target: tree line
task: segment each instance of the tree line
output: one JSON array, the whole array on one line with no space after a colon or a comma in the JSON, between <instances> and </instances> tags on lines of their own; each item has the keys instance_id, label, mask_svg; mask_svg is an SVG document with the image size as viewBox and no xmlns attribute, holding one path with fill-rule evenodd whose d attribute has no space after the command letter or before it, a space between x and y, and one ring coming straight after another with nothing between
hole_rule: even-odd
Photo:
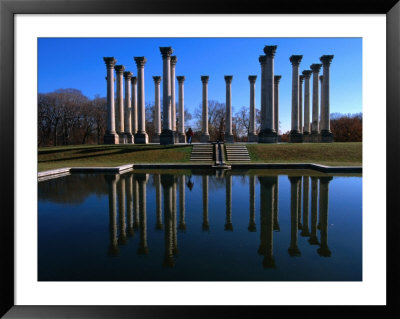
<instances>
[{"instance_id":1,"label":"tree line","mask_svg":"<svg viewBox=\"0 0 400 319\"><path fill-rule=\"evenodd\" d=\"M80 90L71 89L59 89L49 93L38 93L38 147L47 146L90 144L102 144L107 125L107 99L98 95L91 99L83 95ZM331 118L331 130L334 135L334 140L338 142L349 142L362 141L362 113L354 114L348 114L332 113ZM214 100L208 100L208 124L210 140L224 140L226 105ZM242 106L232 115L232 131L235 141L246 142L249 131L249 106ZM195 133L192 141L199 141L201 134L202 112L201 103L194 111L193 116L186 108L184 113L186 131L190 126ZM155 115L154 102L145 104L145 125L150 141L155 131L154 119ZM260 131L261 120L260 110L256 109L256 133ZM287 141L289 131L282 134L282 142ZM177 118L177 128L179 123L179 108L176 104ZM116 107L116 120L118 117L118 111ZM162 111L161 113L161 124L162 122Z\"/></svg>"}]
</instances>

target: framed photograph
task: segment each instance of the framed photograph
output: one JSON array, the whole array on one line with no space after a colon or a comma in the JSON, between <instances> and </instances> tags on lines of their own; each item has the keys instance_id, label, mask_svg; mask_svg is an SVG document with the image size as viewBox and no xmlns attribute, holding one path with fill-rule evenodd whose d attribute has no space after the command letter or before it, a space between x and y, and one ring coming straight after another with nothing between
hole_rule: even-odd
<instances>
[{"instance_id":1,"label":"framed photograph","mask_svg":"<svg viewBox=\"0 0 400 319\"><path fill-rule=\"evenodd\" d=\"M219 317L246 316L257 312L305 317L311 312L335 317L373 314L383 318L398 317L396 285L398 281L396 253L398 239L398 205L395 183L400 158L398 149L400 90L400 3L396 0L379 3L375 1L338 1L333 4L291 1L240 4L206 1L188 3L177 0L167 1L13 1L0 0L1 55L0 89L1 171L2 183L0 220L3 251L1 260L1 315L7 318L92 318L203 317L214 314ZM209 95L226 102L226 115L232 98L247 106L249 82L257 90L268 83L266 74L253 81L260 70L265 71L260 53L274 57L276 48L286 62L275 62L275 69L282 73L280 104L285 107L280 114L278 134L292 142L297 139L293 127L293 86L311 85L310 77L320 56L326 76L334 53L347 58L338 61L332 83L342 85L343 96L332 96L338 113L360 113L356 120L362 121L362 176L346 176L346 183L330 183L340 197L329 195L330 177L306 178L288 174L283 182L265 174L241 177L231 174L218 185L218 173L210 179L204 174L124 173L117 177L89 177L90 191L105 203L85 202L85 191L71 177L69 186L55 182L38 184L38 150L42 128L38 126L39 100L52 90L58 94L82 94L52 87L52 83L70 77L77 87L113 88L106 69L114 52L119 63L127 63L138 76L139 90L144 90L139 73L143 57L136 57L136 51L157 64L147 64L146 99L161 82L161 94L165 77L161 58L171 54L168 45L182 49L178 55L184 74L177 73L180 93L185 80L185 103L194 105L204 98L209 73L216 72L224 60L233 72L220 69L221 83L210 86ZM321 131L329 121L329 81L314 75L315 85L321 84ZM302 52L306 55L300 84L291 78ZM290 214L280 215L282 230L279 234L278 209L268 203L278 203L278 189L282 189L279 201ZM108 129L92 136L78 135L83 141L110 138ZM197 219L186 221L192 233L185 230L185 195L187 212L199 210ZM129 134L123 134L122 102L117 125L118 138L129 139ZM296 262L301 251L313 253L308 264ZM63 196L74 196L70 210L62 210ZM201 123L205 117L200 106L191 109ZM214 242L204 236L214 222L218 229L213 232ZM59 215L51 224L41 216L55 212ZM87 61L98 58L101 68L92 69ZM180 264L174 270L158 275L157 268L174 268L176 262ZM158 213L146 220L146 205ZM335 207L336 217L328 216L328 202ZM208 205L220 213L218 218L208 214ZM298 130L311 130L313 124L304 122ZM147 255L147 242L151 243L156 255ZM318 223L312 207L318 201L319 208ZM327 243L334 243L341 251L332 252ZM310 218L301 213L301 206L311 212ZM46 144L57 143L57 132ZM227 145L225 156L235 159ZM213 259L213 266L204 261L205 256ZM116 86L122 92L122 75ZM126 256L126 247L137 252ZM331 138L321 133L318 141ZM199 123L199 136L193 135L194 141L201 140ZM348 212L360 215L358 222ZM298 241L307 241L307 247L298 245ZM274 254L281 259L276 268ZM131 214L125 215L125 202ZM231 213L250 210L243 215ZM264 134L258 140L272 138ZM177 234L183 237L177 246ZM132 76L124 72L125 81ZM48 194L55 196L46 203ZM268 122L260 115L262 125ZM225 130L225 142L230 135ZM240 122L234 122L235 131Z\"/></svg>"}]
</instances>

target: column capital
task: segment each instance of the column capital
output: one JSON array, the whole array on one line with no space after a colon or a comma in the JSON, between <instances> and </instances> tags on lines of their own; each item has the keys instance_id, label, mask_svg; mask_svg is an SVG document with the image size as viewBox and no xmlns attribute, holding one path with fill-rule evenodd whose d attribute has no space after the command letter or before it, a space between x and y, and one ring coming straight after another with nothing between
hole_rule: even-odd
<instances>
[{"instance_id":1,"label":"column capital","mask_svg":"<svg viewBox=\"0 0 400 319\"><path fill-rule=\"evenodd\" d=\"M305 78L305 76L304 75L300 75L299 78L300 83L303 83Z\"/></svg>"},{"instance_id":2,"label":"column capital","mask_svg":"<svg viewBox=\"0 0 400 319\"><path fill-rule=\"evenodd\" d=\"M225 75L224 78L227 84L230 84L232 82L233 76L231 75Z\"/></svg>"},{"instance_id":3,"label":"column capital","mask_svg":"<svg viewBox=\"0 0 400 319\"><path fill-rule=\"evenodd\" d=\"M127 80L131 80L133 74L131 73L133 72L127 71L123 73L125 79Z\"/></svg>"},{"instance_id":4,"label":"column capital","mask_svg":"<svg viewBox=\"0 0 400 319\"><path fill-rule=\"evenodd\" d=\"M114 57L103 57L103 59L106 64L108 68L114 68L115 65L117 61Z\"/></svg>"},{"instance_id":5,"label":"column capital","mask_svg":"<svg viewBox=\"0 0 400 319\"><path fill-rule=\"evenodd\" d=\"M311 68L312 72L316 73L320 73L319 72L322 66L322 64L314 64L310 65L310 70Z\"/></svg>"},{"instance_id":6,"label":"column capital","mask_svg":"<svg viewBox=\"0 0 400 319\"><path fill-rule=\"evenodd\" d=\"M249 75L249 77L248 78L251 83L255 83L257 78L257 75Z\"/></svg>"},{"instance_id":7,"label":"column capital","mask_svg":"<svg viewBox=\"0 0 400 319\"><path fill-rule=\"evenodd\" d=\"M271 46L265 46L264 49L264 53L265 53L267 57L272 57L272 59L275 55L277 47L277 45L273 45Z\"/></svg>"},{"instance_id":8,"label":"column capital","mask_svg":"<svg viewBox=\"0 0 400 319\"><path fill-rule=\"evenodd\" d=\"M175 66L177 62L177 56L171 56L171 58L170 62L172 66Z\"/></svg>"},{"instance_id":9,"label":"column capital","mask_svg":"<svg viewBox=\"0 0 400 319\"><path fill-rule=\"evenodd\" d=\"M260 55L259 57L259 61L261 65L265 64L266 62L267 56L265 55Z\"/></svg>"},{"instance_id":10,"label":"column capital","mask_svg":"<svg viewBox=\"0 0 400 319\"><path fill-rule=\"evenodd\" d=\"M166 57L170 57L173 52L173 51L172 47L159 47L161 54L163 58Z\"/></svg>"},{"instance_id":11,"label":"column capital","mask_svg":"<svg viewBox=\"0 0 400 319\"><path fill-rule=\"evenodd\" d=\"M137 83L137 79L136 76L132 76L131 81L132 84L136 84Z\"/></svg>"},{"instance_id":12,"label":"column capital","mask_svg":"<svg viewBox=\"0 0 400 319\"><path fill-rule=\"evenodd\" d=\"M324 55L320 57L320 60L324 66L329 66L331 63L334 57L334 55Z\"/></svg>"},{"instance_id":13,"label":"column capital","mask_svg":"<svg viewBox=\"0 0 400 319\"><path fill-rule=\"evenodd\" d=\"M176 76L178 83L183 83L185 80L185 76Z\"/></svg>"},{"instance_id":14,"label":"column capital","mask_svg":"<svg viewBox=\"0 0 400 319\"><path fill-rule=\"evenodd\" d=\"M123 65L115 65L114 70L115 68L116 73L118 73L122 74L124 72L125 68Z\"/></svg>"},{"instance_id":15,"label":"column capital","mask_svg":"<svg viewBox=\"0 0 400 319\"><path fill-rule=\"evenodd\" d=\"M303 57L303 55L291 55L289 59L293 66L299 66L301 61Z\"/></svg>"},{"instance_id":16,"label":"column capital","mask_svg":"<svg viewBox=\"0 0 400 319\"><path fill-rule=\"evenodd\" d=\"M161 83L162 77L160 76L153 76L154 83L159 84Z\"/></svg>"},{"instance_id":17,"label":"column capital","mask_svg":"<svg viewBox=\"0 0 400 319\"><path fill-rule=\"evenodd\" d=\"M147 59L146 58L142 56L143 57L134 57L134 59L138 68L140 67L144 67L144 66L147 61Z\"/></svg>"},{"instance_id":18,"label":"column capital","mask_svg":"<svg viewBox=\"0 0 400 319\"><path fill-rule=\"evenodd\" d=\"M310 70L305 70L301 73L303 74L305 79L309 79L312 73L312 71Z\"/></svg>"},{"instance_id":19,"label":"column capital","mask_svg":"<svg viewBox=\"0 0 400 319\"><path fill-rule=\"evenodd\" d=\"M281 75L275 75L274 78L274 82L275 84L279 84L280 81L282 77Z\"/></svg>"},{"instance_id":20,"label":"column capital","mask_svg":"<svg viewBox=\"0 0 400 319\"><path fill-rule=\"evenodd\" d=\"M333 178L332 176L321 176L319 177L318 177L320 181L320 183L328 184Z\"/></svg>"},{"instance_id":21,"label":"column capital","mask_svg":"<svg viewBox=\"0 0 400 319\"><path fill-rule=\"evenodd\" d=\"M323 79L323 75L320 75L319 78L319 79L322 83Z\"/></svg>"},{"instance_id":22,"label":"column capital","mask_svg":"<svg viewBox=\"0 0 400 319\"><path fill-rule=\"evenodd\" d=\"M210 76L201 76L201 80L203 83L204 84L208 83L209 77Z\"/></svg>"}]
</instances>

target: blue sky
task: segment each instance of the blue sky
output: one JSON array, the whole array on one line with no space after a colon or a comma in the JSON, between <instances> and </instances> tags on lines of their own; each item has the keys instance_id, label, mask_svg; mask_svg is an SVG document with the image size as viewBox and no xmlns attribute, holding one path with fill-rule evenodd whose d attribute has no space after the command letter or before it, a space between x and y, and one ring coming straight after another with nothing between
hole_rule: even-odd
<instances>
[{"instance_id":1,"label":"blue sky","mask_svg":"<svg viewBox=\"0 0 400 319\"><path fill-rule=\"evenodd\" d=\"M303 58L300 67L300 72L306 69L313 63L320 63L319 57L325 54L335 55L331 65L330 80L331 85L330 96L331 113L355 113L362 112L362 38L356 38L39 38L38 43L38 91L43 94L61 88L76 88L91 99L96 95L106 96L106 68L102 57L114 56L119 64L123 65L136 76L136 65L132 57L144 56L148 59L145 68L145 102L154 102L154 83L152 77L156 75L162 76L162 59L159 46L171 46L178 59L176 67L176 75L185 75L185 107L193 114L196 107L201 104L202 90L201 75L209 75L208 93L209 99L225 103L225 86L224 75L233 75L232 88L232 96L233 114L243 106L248 106L250 95L248 75L257 75L256 88L256 107L260 108L260 82L261 69L258 59L265 45L278 45L275 60L275 75L282 75L280 86L280 119L282 132L290 130L291 112L291 75L292 69L289 57L294 54L302 54ZM176 97L178 94L178 86L176 82Z\"/></svg>"}]
</instances>

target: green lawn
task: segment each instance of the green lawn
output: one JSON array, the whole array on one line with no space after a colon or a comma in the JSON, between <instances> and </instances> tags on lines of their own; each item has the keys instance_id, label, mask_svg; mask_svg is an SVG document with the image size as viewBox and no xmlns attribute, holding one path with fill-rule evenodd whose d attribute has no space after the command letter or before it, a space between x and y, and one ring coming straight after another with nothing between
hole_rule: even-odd
<instances>
[{"instance_id":1,"label":"green lawn","mask_svg":"<svg viewBox=\"0 0 400 319\"><path fill-rule=\"evenodd\" d=\"M132 163L180 163L189 162L192 146L184 145L171 145L167 146L153 145L80 145L78 146L66 146L39 148L38 153L38 170L43 171L57 168L68 167L112 167ZM348 166L361 166L362 162L362 143L337 143L325 144L322 143L318 144L249 144L247 145L252 162L257 163L314 163L335 166L343 165Z\"/></svg>"}]
</instances>

